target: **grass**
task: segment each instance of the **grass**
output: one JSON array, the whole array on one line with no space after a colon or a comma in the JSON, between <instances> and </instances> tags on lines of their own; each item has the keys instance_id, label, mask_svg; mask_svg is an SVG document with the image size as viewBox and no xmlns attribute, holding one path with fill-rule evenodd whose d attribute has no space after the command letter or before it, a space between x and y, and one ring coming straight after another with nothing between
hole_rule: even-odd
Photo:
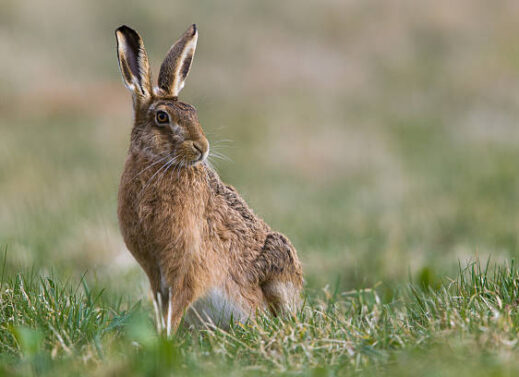
<instances>
[{"instance_id":1,"label":"grass","mask_svg":"<svg viewBox=\"0 0 519 377\"><path fill-rule=\"evenodd\" d=\"M517 5L512 1L489 4L487 0L388 1L220 1L217 6L204 0L165 2L160 0L66 1L3 0L0 7L0 91L0 251L7 250L1 283L0 375L268 375L510 376L518 374L516 261L519 257L519 96L519 65ZM198 24L200 35L195 61L181 98L195 106L211 145L231 160L214 161L223 180L235 186L257 213L294 242L304 266L306 306L297 318L281 322L267 318L229 332L183 332L171 342L156 336L153 329L146 277L127 251L119 232L116 215L118 183L127 149L131 122L131 101L118 73L113 30L126 23L142 33L155 76L166 49L192 21ZM472 262L491 259L491 267Z\"/></svg>"},{"instance_id":2,"label":"grass","mask_svg":"<svg viewBox=\"0 0 519 377\"><path fill-rule=\"evenodd\" d=\"M256 321L234 326L228 331L208 329L198 331L183 329L175 338L168 340L156 334L152 322L149 302L107 298L105 292L91 290L85 282L60 281L51 277L38 276L28 271L3 280L0 313L0 346L3 372L10 375L55 375L60 373L88 375L169 376L225 375L238 376L286 375L322 376L343 375L416 375L418 366L420 375L451 375L453 366L461 375L481 375L510 376L519 371L519 364L514 356L517 349L519 286L519 272L513 261L508 265L472 263L462 268L454 279L445 279L435 288L423 281L403 285L394 290L391 300L384 300L377 288L342 292L328 288L312 293L297 317L281 319L261 315Z\"/></svg>"}]
</instances>

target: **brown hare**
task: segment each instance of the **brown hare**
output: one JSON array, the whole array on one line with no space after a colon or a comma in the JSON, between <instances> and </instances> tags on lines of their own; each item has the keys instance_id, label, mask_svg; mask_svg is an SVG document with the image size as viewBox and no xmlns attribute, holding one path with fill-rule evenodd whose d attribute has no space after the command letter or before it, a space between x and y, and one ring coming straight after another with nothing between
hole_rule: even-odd
<instances>
[{"instance_id":1,"label":"brown hare","mask_svg":"<svg viewBox=\"0 0 519 377\"><path fill-rule=\"evenodd\" d=\"M275 315L298 310L303 281L301 265L294 247L284 235L274 231L253 213L234 188L222 182L206 161L209 151L209 144L198 120L195 108L177 98L190 69L199 34L193 24L170 49L161 66L156 87L152 86L151 71L143 41L137 32L126 26L119 27L116 32L118 59L124 83L133 95L134 121L128 154L121 179L118 197L118 216L123 237L128 248L146 273L150 281L158 329L169 335L177 329L185 312L188 323L227 326L232 319L243 321L254 316L258 311L269 310Z\"/></svg>"}]
</instances>

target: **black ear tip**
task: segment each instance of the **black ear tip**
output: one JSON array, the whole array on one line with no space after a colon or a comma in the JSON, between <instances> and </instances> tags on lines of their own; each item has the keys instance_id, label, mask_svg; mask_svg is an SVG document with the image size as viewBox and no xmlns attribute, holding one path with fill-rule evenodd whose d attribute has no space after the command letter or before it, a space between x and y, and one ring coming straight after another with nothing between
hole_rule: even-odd
<instances>
[{"instance_id":1,"label":"black ear tip","mask_svg":"<svg viewBox=\"0 0 519 377\"><path fill-rule=\"evenodd\" d=\"M196 24L192 24L191 26L192 30L192 35L195 35L197 32L197 26Z\"/></svg>"},{"instance_id":2,"label":"black ear tip","mask_svg":"<svg viewBox=\"0 0 519 377\"><path fill-rule=\"evenodd\" d=\"M133 35L137 35L137 32L133 29L126 25L121 25L120 27L115 30L116 34L119 32L126 35L130 34Z\"/></svg>"}]
</instances>

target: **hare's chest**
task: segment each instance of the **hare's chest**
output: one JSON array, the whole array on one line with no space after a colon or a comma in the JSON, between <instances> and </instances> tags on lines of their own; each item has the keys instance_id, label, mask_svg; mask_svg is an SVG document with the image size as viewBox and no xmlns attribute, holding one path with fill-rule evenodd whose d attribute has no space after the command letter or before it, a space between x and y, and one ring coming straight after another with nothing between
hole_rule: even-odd
<instances>
[{"instance_id":1,"label":"hare's chest","mask_svg":"<svg viewBox=\"0 0 519 377\"><path fill-rule=\"evenodd\" d=\"M207 292L207 293L192 304L186 314L186 321L191 325L198 327L204 326L204 324L213 325L220 327L227 327L231 321L243 322L247 320L248 316L246 312L241 307L238 302L229 297L223 289L214 287Z\"/></svg>"}]
</instances>

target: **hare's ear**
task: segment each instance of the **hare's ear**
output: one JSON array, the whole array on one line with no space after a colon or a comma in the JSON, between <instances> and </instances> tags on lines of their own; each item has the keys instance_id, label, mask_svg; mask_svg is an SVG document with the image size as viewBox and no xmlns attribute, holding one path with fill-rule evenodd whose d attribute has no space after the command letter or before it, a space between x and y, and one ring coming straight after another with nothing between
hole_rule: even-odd
<instances>
[{"instance_id":1,"label":"hare's ear","mask_svg":"<svg viewBox=\"0 0 519 377\"><path fill-rule=\"evenodd\" d=\"M151 96L152 92L150 68L148 58L142 39L136 31L124 25L115 30L117 42L117 48L119 65L125 85L133 93L135 98L142 99Z\"/></svg>"},{"instance_id":2,"label":"hare's ear","mask_svg":"<svg viewBox=\"0 0 519 377\"><path fill-rule=\"evenodd\" d=\"M185 80L189 72L196 47L198 37L198 33L196 25L192 24L176 43L172 45L165 58L161 66L158 81L158 87L170 95L177 96L181 89L183 88Z\"/></svg>"}]
</instances>

